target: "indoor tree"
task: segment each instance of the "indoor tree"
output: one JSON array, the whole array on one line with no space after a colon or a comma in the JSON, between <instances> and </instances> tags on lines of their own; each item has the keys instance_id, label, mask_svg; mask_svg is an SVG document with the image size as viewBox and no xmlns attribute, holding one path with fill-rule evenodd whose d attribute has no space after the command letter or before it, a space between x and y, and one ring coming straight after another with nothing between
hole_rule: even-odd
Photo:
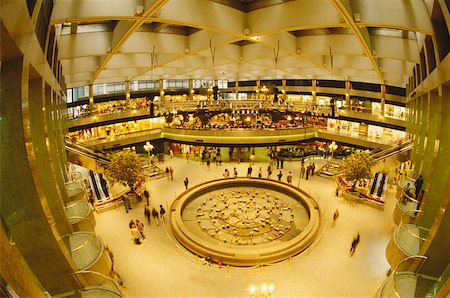
<instances>
[{"instance_id":1,"label":"indoor tree","mask_svg":"<svg viewBox=\"0 0 450 298\"><path fill-rule=\"evenodd\" d=\"M375 163L373 159L368 153L364 152L358 152L351 155L344 160L342 167L346 180L352 183L352 191L355 191L356 183L364 179L371 179L371 170Z\"/></svg>"},{"instance_id":2,"label":"indoor tree","mask_svg":"<svg viewBox=\"0 0 450 298\"><path fill-rule=\"evenodd\" d=\"M142 167L141 162L138 156L134 151L128 150L123 150L112 153L110 157L110 163L106 169L106 174L112 182L116 182L121 183L129 187L132 192L134 192L144 180L142 174L141 175Z\"/></svg>"}]
</instances>

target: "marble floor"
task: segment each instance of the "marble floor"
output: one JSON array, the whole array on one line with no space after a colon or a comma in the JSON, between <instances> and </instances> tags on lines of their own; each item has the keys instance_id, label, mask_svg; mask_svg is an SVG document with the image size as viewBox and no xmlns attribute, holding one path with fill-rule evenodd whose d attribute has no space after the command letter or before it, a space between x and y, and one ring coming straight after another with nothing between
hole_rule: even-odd
<instances>
[{"instance_id":1,"label":"marble floor","mask_svg":"<svg viewBox=\"0 0 450 298\"><path fill-rule=\"evenodd\" d=\"M162 223L157 226L154 221L148 226L144 216L144 201L132 206L130 212L126 213L123 206L96 215L97 222L96 231L114 254L115 268L125 281L123 291L126 297L250 297L250 286L274 285L273 297L373 297L384 281L389 267L385 257L385 250L395 227L392 218L393 209L395 205L395 189L391 187L387 190L385 210L381 210L349 202L335 195L335 188L333 180L313 175L309 180L299 179L300 161L285 161L283 171L283 182L290 171L294 177L292 185L299 186L316 198L324 215L323 230L319 239L306 251L283 262L266 266L247 268L240 268L224 266L220 269L216 264L208 265L175 242L167 224ZM185 189L183 181L188 176L190 186L204 181L221 178L226 167L231 173L235 166L240 177L246 174L249 163L223 163L220 167L212 163L209 168L192 158L188 161L182 156L166 157L165 163L157 165L164 169L167 165L174 168L174 179L169 181L166 177L149 180L146 185L151 197L151 205L157 207L162 204L167 210L174 198ZM139 246L132 242L128 224L131 219L138 219L145 223L145 232L146 240ZM253 166L253 174L257 175L260 166L263 171L263 177L267 177L267 158L257 156ZM352 240L358 232L362 237L353 257L349 252ZM337 208L340 215L335 226L331 225L333 214ZM317 171L324 162L322 159L314 160ZM273 179L279 171L274 170Z\"/></svg>"}]
</instances>

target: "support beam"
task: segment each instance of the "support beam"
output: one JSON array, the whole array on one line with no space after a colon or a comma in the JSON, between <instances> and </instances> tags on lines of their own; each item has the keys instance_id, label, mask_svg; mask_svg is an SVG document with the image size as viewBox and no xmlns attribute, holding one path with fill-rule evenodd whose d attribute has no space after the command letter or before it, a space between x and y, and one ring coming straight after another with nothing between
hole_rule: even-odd
<instances>
[{"instance_id":1,"label":"support beam","mask_svg":"<svg viewBox=\"0 0 450 298\"><path fill-rule=\"evenodd\" d=\"M356 37L360 43L366 55L372 63L375 72L376 72L381 84L384 84L384 80L375 58L372 53L372 49L364 37L362 32L353 18L352 14L351 14L342 0L329 0L336 8L336 9L345 21L350 27L353 31Z\"/></svg>"},{"instance_id":2,"label":"support beam","mask_svg":"<svg viewBox=\"0 0 450 298\"><path fill-rule=\"evenodd\" d=\"M138 28L146 22L148 18L150 18L155 15L168 0L155 0L149 7L146 11L144 11L139 19L133 23L127 31L122 35L120 39L118 39L114 46L109 53L106 54L106 56L99 67L96 71L91 81L92 85L98 77L101 72L106 66L113 56L115 54L119 51L122 46L131 36Z\"/></svg>"}]
</instances>

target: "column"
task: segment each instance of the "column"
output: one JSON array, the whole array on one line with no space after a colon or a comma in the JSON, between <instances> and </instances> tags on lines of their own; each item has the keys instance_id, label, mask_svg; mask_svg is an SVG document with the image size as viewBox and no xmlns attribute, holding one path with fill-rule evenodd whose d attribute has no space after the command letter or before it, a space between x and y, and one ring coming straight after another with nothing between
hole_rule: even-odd
<instances>
[{"instance_id":1,"label":"column","mask_svg":"<svg viewBox=\"0 0 450 298\"><path fill-rule=\"evenodd\" d=\"M0 158L0 163L2 171L0 192L2 200L1 216L7 233L27 264L44 288L52 295L60 294L80 288L72 274L75 268L62 237L67 231L67 224L60 220L64 213L62 209L56 210L55 206L61 203L61 196L56 189L53 174L62 175L56 171L52 171L49 161L50 157L45 144L45 137L41 140L37 140L47 133L42 125L43 109L48 108L42 106L43 86L43 81L39 78L29 82L29 67L22 57L14 60L2 62L0 81L2 88L1 92L0 109L2 123L1 128L2 142ZM39 94L30 96L30 92Z\"/></svg>"},{"instance_id":2,"label":"column","mask_svg":"<svg viewBox=\"0 0 450 298\"><path fill-rule=\"evenodd\" d=\"M235 84L235 96L237 100L239 97L239 81L236 81Z\"/></svg>"},{"instance_id":3,"label":"column","mask_svg":"<svg viewBox=\"0 0 450 298\"><path fill-rule=\"evenodd\" d=\"M125 103L126 107L129 107L130 105L130 81L125 81Z\"/></svg>"},{"instance_id":4,"label":"column","mask_svg":"<svg viewBox=\"0 0 450 298\"><path fill-rule=\"evenodd\" d=\"M316 95L316 85L317 81L318 80L314 79L312 81L312 91L313 101L313 105L316 105L317 104Z\"/></svg>"},{"instance_id":5,"label":"column","mask_svg":"<svg viewBox=\"0 0 450 298\"><path fill-rule=\"evenodd\" d=\"M89 91L89 110L91 114L95 109L94 106L94 101L93 86L94 85L90 84L88 89Z\"/></svg>"},{"instance_id":6,"label":"column","mask_svg":"<svg viewBox=\"0 0 450 298\"><path fill-rule=\"evenodd\" d=\"M164 84L163 86L164 81L165 80L161 79L159 81L159 87L160 95L161 103L165 103L166 102L164 94L165 94L164 89Z\"/></svg>"},{"instance_id":7,"label":"column","mask_svg":"<svg viewBox=\"0 0 450 298\"><path fill-rule=\"evenodd\" d=\"M193 80L191 79L189 79L189 93L188 98L189 100L193 100L194 95L193 97L193 95L195 91L194 92L193 84Z\"/></svg>"},{"instance_id":8,"label":"column","mask_svg":"<svg viewBox=\"0 0 450 298\"><path fill-rule=\"evenodd\" d=\"M386 94L385 89L385 85L383 84L381 84L381 116L384 116L385 112L385 96Z\"/></svg>"},{"instance_id":9,"label":"column","mask_svg":"<svg viewBox=\"0 0 450 298\"><path fill-rule=\"evenodd\" d=\"M345 105L347 109L350 107L350 96L351 82L349 81L345 81Z\"/></svg>"}]
</instances>

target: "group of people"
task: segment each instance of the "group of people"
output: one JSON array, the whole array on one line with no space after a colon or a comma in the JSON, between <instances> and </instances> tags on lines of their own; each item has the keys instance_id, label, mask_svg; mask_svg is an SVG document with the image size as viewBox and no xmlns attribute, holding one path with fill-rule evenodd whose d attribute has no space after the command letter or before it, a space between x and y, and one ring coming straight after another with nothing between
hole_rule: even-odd
<instances>
[{"instance_id":1,"label":"group of people","mask_svg":"<svg viewBox=\"0 0 450 298\"><path fill-rule=\"evenodd\" d=\"M315 170L315 163L311 163L305 167L304 162L304 161L302 158L300 173L300 178L305 178L305 180L308 180L311 175L311 178L314 174Z\"/></svg>"},{"instance_id":2,"label":"group of people","mask_svg":"<svg viewBox=\"0 0 450 298\"><path fill-rule=\"evenodd\" d=\"M168 180L173 180L173 176L174 178L173 173L174 171L172 167L170 165L168 168L167 166L165 170L166 174Z\"/></svg>"},{"instance_id":3,"label":"group of people","mask_svg":"<svg viewBox=\"0 0 450 298\"><path fill-rule=\"evenodd\" d=\"M158 227L160 223L165 222L165 215L166 211L162 205L159 205L159 213L155 207L150 208L150 197L149 192L145 189L144 194L146 200L146 204L144 207L144 215L147 220L148 225L150 226L153 220ZM129 228L135 244L140 245L145 239L144 228L144 224L137 219L129 221ZM128 207L127 212L128 214Z\"/></svg>"}]
</instances>

